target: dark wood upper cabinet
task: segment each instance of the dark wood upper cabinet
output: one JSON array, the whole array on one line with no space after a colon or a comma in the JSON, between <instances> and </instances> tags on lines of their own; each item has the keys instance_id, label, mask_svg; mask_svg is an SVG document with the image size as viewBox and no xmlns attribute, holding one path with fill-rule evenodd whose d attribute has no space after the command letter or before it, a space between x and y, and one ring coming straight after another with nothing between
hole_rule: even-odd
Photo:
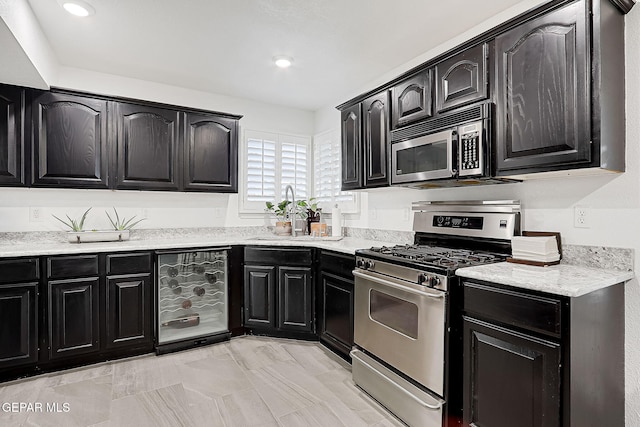
<instances>
[{"instance_id":1,"label":"dark wood upper cabinet","mask_svg":"<svg viewBox=\"0 0 640 427\"><path fill-rule=\"evenodd\" d=\"M431 68L423 71L395 85L392 90L392 129L396 129L402 126L433 116L432 100L433 73Z\"/></svg>"},{"instance_id":2,"label":"dark wood upper cabinet","mask_svg":"<svg viewBox=\"0 0 640 427\"><path fill-rule=\"evenodd\" d=\"M484 43L465 50L435 65L436 93L436 110L439 112L487 98L488 94L487 87L487 67L488 45Z\"/></svg>"},{"instance_id":3,"label":"dark wood upper cabinet","mask_svg":"<svg viewBox=\"0 0 640 427\"><path fill-rule=\"evenodd\" d=\"M367 99L362 103L363 119L363 131L364 165L364 186L368 187L385 186L389 184L388 163L388 159L389 113L389 96L387 90Z\"/></svg>"},{"instance_id":4,"label":"dark wood upper cabinet","mask_svg":"<svg viewBox=\"0 0 640 427\"><path fill-rule=\"evenodd\" d=\"M183 181L185 190L195 191L237 192L237 162L238 157L237 142L237 120L230 119L217 116L195 113L187 113L185 122L186 130L186 135L184 143L184 174Z\"/></svg>"},{"instance_id":5,"label":"dark wood upper cabinet","mask_svg":"<svg viewBox=\"0 0 640 427\"><path fill-rule=\"evenodd\" d=\"M49 92L34 92L32 106L33 168L32 185L38 187L108 188L107 124L107 102L103 100L63 93Z\"/></svg>"},{"instance_id":6,"label":"dark wood upper cabinet","mask_svg":"<svg viewBox=\"0 0 640 427\"><path fill-rule=\"evenodd\" d=\"M583 0L568 5L527 22L497 37L495 41L497 122L496 159L498 172L577 163L589 163L591 159L590 124L590 58L589 15L587 3Z\"/></svg>"},{"instance_id":7,"label":"dark wood upper cabinet","mask_svg":"<svg viewBox=\"0 0 640 427\"><path fill-rule=\"evenodd\" d=\"M149 106L124 103L118 103L115 109L115 124L117 131L117 172L115 189L179 190L180 185L179 169L180 115L179 111Z\"/></svg>"},{"instance_id":8,"label":"dark wood upper cabinet","mask_svg":"<svg viewBox=\"0 0 640 427\"><path fill-rule=\"evenodd\" d=\"M25 167L27 162L24 151L26 147L25 140L25 90L19 87L4 85L0 85L0 186L8 185L13 186L22 186L26 185L26 178Z\"/></svg>"},{"instance_id":9,"label":"dark wood upper cabinet","mask_svg":"<svg viewBox=\"0 0 640 427\"><path fill-rule=\"evenodd\" d=\"M346 109L341 112L342 166L342 190L349 190L362 188L362 158L361 135L361 104L357 104Z\"/></svg>"}]
</instances>

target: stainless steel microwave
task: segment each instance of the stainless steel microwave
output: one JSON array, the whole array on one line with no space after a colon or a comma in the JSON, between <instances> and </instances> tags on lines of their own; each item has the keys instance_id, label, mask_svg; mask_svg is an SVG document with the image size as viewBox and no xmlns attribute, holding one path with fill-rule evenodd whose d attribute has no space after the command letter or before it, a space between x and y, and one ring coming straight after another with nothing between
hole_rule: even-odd
<instances>
[{"instance_id":1,"label":"stainless steel microwave","mask_svg":"<svg viewBox=\"0 0 640 427\"><path fill-rule=\"evenodd\" d=\"M429 121L416 125L414 129L402 130L401 135L406 138L394 143L392 134L391 157L391 184L400 184L418 183L426 181L452 179L481 178L487 177L489 173L489 160L487 136L490 135L488 113L490 104L483 104L476 107L477 111L475 117L457 112L443 117L449 121L440 119L438 123L447 125L429 133L419 132L429 125ZM456 123L455 120L466 120L464 123ZM463 112L474 111L466 108ZM476 119L469 121L469 117Z\"/></svg>"}]
</instances>

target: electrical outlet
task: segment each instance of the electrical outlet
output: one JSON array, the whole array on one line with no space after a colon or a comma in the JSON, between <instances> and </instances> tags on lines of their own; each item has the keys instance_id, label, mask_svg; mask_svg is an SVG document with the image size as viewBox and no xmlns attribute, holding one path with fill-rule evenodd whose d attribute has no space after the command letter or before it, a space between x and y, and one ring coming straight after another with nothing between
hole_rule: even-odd
<instances>
[{"instance_id":1,"label":"electrical outlet","mask_svg":"<svg viewBox=\"0 0 640 427\"><path fill-rule=\"evenodd\" d=\"M214 208L213 214L214 218L218 218L219 219L224 217L224 209L222 208Z\"/></svg>"},{"instance_id":2,"label":"electrical outlet","mask_svg":"<svg viewBox=\"0 0 640 427\"><path fill-rule=\"evenodd\" d=\"M30 207L29 210L29 221L32 222L42 222L43 220L43 209L39 207Z\"/></svg>"},{"instance_id":3,"label":"electrical outlet","mask_svg":"<svg viewBox=\"0 0 640 427\"><path fill-rule=\"evenodd\" d=\"M590 228L591 224L590 223L590 213L588 208L584 207L574 207L574 227L579 228Z\"/></svg>"},{"instance_id":4,"label":"electrical outlet","mask_svg":"<svg viewBox=\"0 0 640 427\"><path fill-rule=\"evenodd\" d=\"M376 220L377 218L377 210L374 208L370 208L368 211L368 216L369 220Z\"/></svg>"}]
</instances>

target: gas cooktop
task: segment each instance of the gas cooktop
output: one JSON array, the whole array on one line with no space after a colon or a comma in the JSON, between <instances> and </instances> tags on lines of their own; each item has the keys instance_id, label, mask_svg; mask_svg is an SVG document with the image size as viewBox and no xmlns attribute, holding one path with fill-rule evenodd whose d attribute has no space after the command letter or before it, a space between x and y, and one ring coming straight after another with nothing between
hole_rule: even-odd
<instances>
[{"instance_id":1,"label":"gas cooktop","mask_svg":"<svg viewBox=\"0 0 640 427\"><path fill-rule=\"evenodd\" d=\"M398 245L390 247L383 246L357 251L358 255L390 261L403 261L402 264L409 264L418 267L434 267L451 271L455 271L457 268L480 265L504 261L506 257L504 255L487 252L448 248L436 246L420 245L415 244L413 245Z\"/></svg>"}]
</instances>

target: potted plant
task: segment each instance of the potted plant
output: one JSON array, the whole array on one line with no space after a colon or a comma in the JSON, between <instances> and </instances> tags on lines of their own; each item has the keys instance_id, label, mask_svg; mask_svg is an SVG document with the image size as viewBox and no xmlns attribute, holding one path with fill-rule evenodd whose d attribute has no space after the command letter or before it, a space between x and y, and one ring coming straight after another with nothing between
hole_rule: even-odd
<instances>
[{"instance_id":1,"label":"potted plant","mask_svg":"<svg viewBox=\"0 0 640 427\"><path fill-rule=\"evenodd\" d=\"M306 234L310 234L310 224L313 222L319 222L320 216L321 208L319 208L315 198L311 198L308 200L302 200L297 203L298 213L299 217L306 222Z\"/></svg>"},{"instance_id":2,"label":"potted plant","mask_svg":"<svg viewBox=\"0 0 640 427\"><path fill-rule=\"evenodd\" d=\"M95 230L85 231L84 228L85 221L91 208L88 208L79 219L73 219L68 215L66 215L67 220L61 219L53 214L52 216L71 230L68 233L68 241L72 243L111 241L121 241L128 240L130 235L130 229L145 219L135 220L135 216L129 219L121 218L114 207L115 218L115 222L107 212L107 216L112 225L115 230Z\"/></svg>"},{"instance_id":3,"label":"potted plant","mask_svg":"<svg viewBox=\"0 0 640 427\"><path fill-rule=\"evenodd\" d=\"M276 226L274 230L275 234L280 235L290 235L292 231L291 228L292 227L291 222L289 219L289 214L288 207L291 202L292 201L284 200L276 205L270 202L265 202L267 212L272 212L276 217Z\"/></svg>"},{"instance_id":4,"label":"potted plant","mask_svg":"<svg viewBox=\"0 0 640 427\"><path fill-rule=\"evenodd\" d=\"M71 229L71 232L76 232L74 233L83 232L84 224L89 212L93 208L88 208L84 213L79 220L77 219L73 219L67 215L66 216L68 221L63 220L56 216L52 214L52 216L63 224Z\"/></svg>"},{"instance_id":5,"label":"potted plant","mask_svg":"<svg viewBox=\"0 0 640 427\"><path fill-rule=\"evenodd\" d=\"M136 225L146 219L145 217L134 222L136 215L127 220L124 216L121 220L117 211L114 206L115 221L106 210L105 213L114 229L114 230L121 231L126 230L130 230Z\"/></svg>"}]
</instances>

